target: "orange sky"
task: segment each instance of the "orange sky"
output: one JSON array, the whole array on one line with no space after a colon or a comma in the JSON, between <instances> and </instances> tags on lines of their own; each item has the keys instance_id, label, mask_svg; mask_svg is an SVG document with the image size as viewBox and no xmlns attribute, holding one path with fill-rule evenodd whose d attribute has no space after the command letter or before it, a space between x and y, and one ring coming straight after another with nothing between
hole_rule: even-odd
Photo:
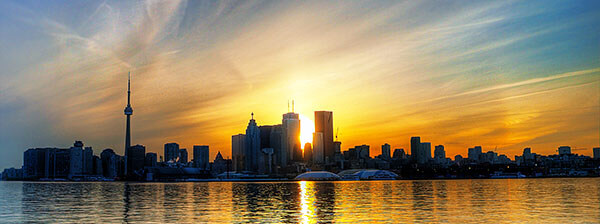
<instances>
[{"instance_id":1,"label":"orange sky","mask_svg":"<svg viewBox=\"0 0 600 224\"><path fill-rule=\"evenodd\" d=\"M287 108L287 101L294 98L296 111L312 119L316 110L333 110L334 129L338 129L343 151L360 144L371 145L371 156L377 156L383 143L408 150L410 136L421 136L422 141L445 145L448 156L467 153L467 148L478 145L512 157L528 146L536 153L553 154L560 145L571 145L574 153L591 155L592 148L600 146L600 60L598 7L579 4L511 3L507 2L445 3L421 1L395 2L261 2L221 3L169 1L165 2L117 2L37 5L15 2L0 2L2 34L0 40L3 51L0 65L5 71L0 77L1 155L0 168L21 165L23 151L30 147L56 146L67 147L77 139L92 147L97 154L106 147L122 153L124 143L127 72L132 71L132 143L147 145L147 151L163 153L163 143L176 142L190 150L194 144L209 144L212 158L218 151L229 157L231 136L244 132L252 111L259 125L279 124Z\"/></svg>"}]
</instances>

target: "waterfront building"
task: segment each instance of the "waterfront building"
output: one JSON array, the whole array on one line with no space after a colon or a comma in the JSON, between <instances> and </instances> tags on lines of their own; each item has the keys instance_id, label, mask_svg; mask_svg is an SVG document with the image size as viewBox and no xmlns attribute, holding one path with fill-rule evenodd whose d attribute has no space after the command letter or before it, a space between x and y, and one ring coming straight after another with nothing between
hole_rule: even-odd
<instances>
[{"instance_id":1,"label":"waterfront building","mask_svg":"<svg viewBox=\"0 0 600 224\"><path fill-rule=\"evenodd\" d=\"M193 157L194 155L193 165L194 167L203 169L204 170L208 170L209 168L209 146L207 145L194 145L193 148Z\"/></svg>"},{"instance_id":2,"label":"waterfront building","mask_svg":"<svg viewBox=\"0 0 600 224\"><path fill-rule=\"evenodd\" d=\"M93 168L94 166L93 175L96 176L101 176L103 175L102 164L101 160L99 156L93 155Z\"/></svg>"},{"instance_id":3,"label":"waterfront building","mask_svg":"<svg viewBox=\"0 0 600 224\"><path fill-rule=\"evenodd\" d=\"M472 148L469 148L468 151L468 159L474 162L479 162L482 154L482 147L480 146L476 146Z\"/></svg>"},{"instance_id":4,"label":"waterfront building","mask_svg":"<svg viewBox=\"0 0 600 224\"><path fill-rule=\"evenodd\" d=\"M94 166L93 165L93 151L91 147L84 147L83 152L83 174L86 175L92 175L93 173Z\"/></svg>"},{"instance_id":5,"label":"waterfront building","mask_svg":"<svg viewBox=\"0 0 600 224\"><path fill-rule=\"evenodd\" d=\"M246 129L245 144L245 149L244 153L245 157L245 165L244 170L246 171L257 172L259 168L259 161L260 145L261 145L260 140L260 130L258 127L256 122L253 118L253 113L251 113L251 118Z\"/></svg>"},{"instance_id":6,"label":"waterfront building","mask_svg":"<svg viewBox=\"0 0 600 224\"><path fill-rule=\"evenodd\" d=\"M527 147L529 148L524 148L523 152L522 157L524 160L532 160L534 159L534 155L531 152L531 148Z\"/></svg>"},{"instance_id":7,"label":"waterfront building","mask_svg":"<svg viewBox=\"0 0 600 224\"><path fill-rule=\"evenodd\" d=\"M107 178L115 178L119 176L119 170L120 156L116 155L112 149L104 149L100 155L102 162L103 172L103 176Z\"/></svg>"},{"instance_id":8,"label":"waterfront building","mask_svg":"<svg viewBox=\"0 0 600 224\"><path fill-rule=\"evenodd\" d=\"M434 160L438 163L444 162L442 161L445 160L446 156L445 150L443 145L437 145L436 147L435 145L434 156Z\"/></svg>"},{"instance_id":9,"label":"waterfront building","mask_svg":"<svg viewBox=\"0 0 600 224\"><path fill-rule=\"evenodd\" d=\"M271 136L271 132L273 128L273 126L271 125L260 125L262 126L258 126L258 128L260 131L260 147L261 149L266 148L270 148L271 139L270 141Z\"/></svg>"},{"instance_id":10,"label":"waterfront building","mask_svg":"<svg viewBox=\"0 0 600 224\"><path fill-rule=\"evenodd\" d=\"M45 153L44 149L40 148L33 148L25 151L23 158L23 166L22 170L23 178L27 180L30 179L38 179L45 176L44 166L45 168Z\"/></svg>"},{"instance_id":11,"label":"waterfront building","mask_svg":"<svg viewBox=\"0 0 600 224\"><path fill-rule=\"evenodd\" d=\"M228 165L230 161L231 160L228 160L224 159L219 151L216 156L212 164L211 171L214 177L215 176L219 175L219 174L227 172L229 170Z\"/></svg>"},{"instance_id":12,"label":"waterfront building","mask_svg":"<svg viewBox=\"0 0 600 224\"><path fill-rule=\"evenodd\" d=\"M289 112L283 115L282 124L283 137L282 138L282 147L281 152L283 160L281 161L281 165L284 167L288 165L289 162L301 162L302 160L301 144L300 139L300 125L299 114L293 112Z\"/></svg>"},{"instance_id":13,"label":"waterfront building","mask_svg":"<svg viewBox=\"0 0 600 224\"><path fill-rule=\"evenodd\" d=\"M324 156L323 160L325 163L329 163L333 161L334 155L334 145L333 122L333 115L332 111L315 111L315 119L314 117L315 125L315 132L322 133L323 137L323 156Z\"/></svg>"},{"instance_id":14,"label":"waterfront building","mask_svg":"<svg viewBox=\"0 0 600 224\"><path fill-rule=\"evenodd\" d=\"M462 164L463 160L463 157L460 155L456 155L454 158L454 162L458 164Z\"/></svg>"},{"instance_id":15,"label":"waterfront building","mask_svg":"<svg viewBox=\"0 0 600 224\"><path fill-rule=\"evenodd\" d=\"M400 149L395 149L393 153L393 158L396 159L402 159L406 158L406 154L403 148L398 148Z\"/></svg>"},{"instance_id":16,"label":"waterfront building","mask_svg":"<svg viewBox=\"0 0 600 224\"><path fill-rule=\"evenodd\" d=\"M432 158L431 153L431 143L429 142L422 142L421 145L421 152L419 156L419 160L418 162L422 164L428 163L431 158Z\"/></svg>"},{"instance_id":17,"label":"waterfront building","mask_svg":"<svg viewBox=\"0 0 600 224\"><path fill-rule=\"evenodd\" d=\"M323 133L319 132L314 132L313 135L312 154L313 158L312 159L313 163L318 164L322 164L325 162L324 153L324 146Z\"/></svg>"},{"instance_id":18,"label":"waterfront building","mask_svg":"<svg viewBox=\"0 0 600 224\"><path fill-rule=\"evenodd\" d=\"M312 162L313 156L313 152L311 143L307 143L309 142L305 143L303 150L303 157L305 162L307 163Z\"/></svg>"},{"instance_id":19,"label":"waterfront building","mask_svg":"<svg viewBox=\"0 0 600 224\"><path fill-rule=\"evenodd\" d=\"M144 168L146 155L146 151L145 146L137 144L138 145L131 146L128 151L127 162L127 177L132 177L139 178L144 176L141 176L141 175Z\"/></svg>"},{"instance_id":20,"label":"waterfront building","mask_svg":"<svg viewBox=\"0 0 600 224\"><path fill-rule=\"evenodd\" d=\"M566 155L571 154L571 147L569 146L560 146L558 149L558 154L561 155Z\"/></svg>"},{"instance_id":21,"label":"waterfront building","mask_svg":"<svg viewBox=\"0 0 600 224\"><path fill-rule=\"evenodd\" d=\"M157 167L157 160L158 158L157 153L148 152L147 154L146 152L145 162L145 166L148 167Z\"/></svg>"},{"instance_id":22,"label":"waterfront building","mask_svg":"<svg viewBox=\"0 0 600 224\"><path fill-rule=\"evenodd\" d=\"M334 161L336 162L340 162L344 159L343 158L341 150L341 142L339 141L334 141Z\"/></svg>"},{"instance_id":23,"label":"waterfront building","mask_svg":"<svg viewBox=\"0 0 600 224\"><path fill-rule=\"evenodd\" d=\"M188 153L186 148L183 148L179 150L179 157L178 162L185 165L186 164L188 163Z\"/></svg>"},{"instance_id":24,"label":"waterfront building","mask_svg":"<svg viewBox=\"0 0 600 224\"><path fill-rule=\"evenodd\" d=\"M23 173L23 169L9 168L8 169L4 169L4 170L1 175L1 180L23 180L24 178Z\"/></svg>"},{"instance_id":25,"label":"waterfront building","mask_svg":"<svg viewBox=\"0 0 600 224\"><path fill-rule=\"evenodd\" d=\"M355 146L357 153L359 159L370 159L370 146L368 145L361 145L359 146Z\"/></svg>"},{"instance_id":26,"label":"waterfront building","mask_svg":"<svg viewBox=\"0 0 600 224\"><path fill-rule=\"evenodd\" d=\"M176 143L166 143L164 146L164 156L165 162L169 162L169 161L173 162L177 162L179 155L179 145Z\"/></svg>"},{"instance_id":27,"label":"waterfront building","mask_svg":"<svg viewBox=\"0 0 600 224\"><path fill-rule=\"evenodd\" d=\"M411 160L416 163L421 163L420 161L424 160L421 157L421 151L422 145L420 141L420 137L416 136L415 137L411 137L411 142L410 140L411 146Z\"/></svg>"},{"instance_id":28,"label":"waterfront building","mask_svg":"<svg viewBox=\"0 0 600 224\"><path fill-rule=\"evenodd\" d=\"M84 169L84 162L83 143L80 141L76 141L72 147L70 149L70 165L68 178L70 179L83 177Z\"/></svg>"},{"instance_id":29,"label":"waterfront building","mask_svg":"<svg viewBox=\"0 0 600 224\"><path fill-rule=\"evenodd\" d=\"M269 147L274 149L273 150L273 160L274 160L273 164L280 167L284 167L285 166L284 161L285 159L287 161L285 157L287 154L283 153L282 150L283 131L282 126L283 125L280 124L272 126L269 139Z\"/></svg>"},{"instance_id":30,"label":"waterfront building","mask_svg":"<svg viewBox=\"0 0 600 224\"><path fill-rule=\"evenodd\" d=\"M384 159L390 159L391 157L391 146L387 143L385 143L385 144L381 146L381 155L382 155Z\"/></svg>"},{"instance_id":31,"label":"waterfront building","mask_svg":"<svg viewBox=\"0 0 600 224\"><path fill-rule=\"evenodd\" d=\"M231 150L232 152L233 170L239 172L244 171L245 165L245 140L246 136L243 134L239 134L237 135L233 135L232 138L232 148Z\"/></svg>"}]
</instances>

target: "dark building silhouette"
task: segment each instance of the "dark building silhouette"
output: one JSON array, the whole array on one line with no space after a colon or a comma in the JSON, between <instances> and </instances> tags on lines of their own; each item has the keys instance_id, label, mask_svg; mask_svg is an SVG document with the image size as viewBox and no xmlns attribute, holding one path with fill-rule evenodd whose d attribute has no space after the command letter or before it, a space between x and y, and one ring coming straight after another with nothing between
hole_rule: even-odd
<instances>
[{"instance_id":1,"label":"dark building silhouette","mask_svg":"<svg viewBox=\"0 0 600 224\"><path fill-rule=\"evenodd\" d=\"M415 137L411 137L411 160L414 162L419 162L420 160L419 156L421 149L422 146L420 141L420 137L416 136Z\"/></svg>"},{"instance_id":2,"label":"dark building silhouette","mask_svg":"<svg viewBox=\"0 0 600 224\"><path fill-rule=\"evenodd\" d=\"M101 160L99 156L93 155L93 175L96 176L101 176L103 175L102 164Z\"/></svg>"},{"instance_id":3,"label":"dark building silhouette","mask_svg":"<svg viewBox=\"0 0 600 224\"><path fill-rule=\"evenodd\" d=\"M107 178L114 178L118 177L120 172L119 173L120 167L119 169L120 163L120 156L119 156L111 149L106 149L101 152L100 157L102 162L102 166L103 176Z\"/></svg>"},{"instance_id":4,"label":"dark building silhouette","mask_svg":"<svg viewBox=\"0 0 600 224\"><path fill-rule=\"evenodd\" d=\"M246 129L244 153L245 155L245 171L257 172L259 169L259 157L261 153L260 130L257 125L256 121L253 118L253 112L251 118Z\"/></svg>"},{"instance_id":5,"label":"dark building silhouette","mask_svg":"<svg viewBox=\"0 0 600 224\"><path fill-rule=\"evenodd\" d=\"M194 145L193 148L193 153L194 159L193 166L197 168L201 168L206 170L209 169L209 146L207 145Z\"/></svg>"},{"instance_id":6,"label":"dark building silhouette","mask_svg":"<svg viewBox=\"0 0 600 224\"><path fill-rule=\"evenodd\" d=\"M177 160L179 156L179 145L176 143L166 143L164 146L164 156L165 162L174 161L172 162L177 162Z\"/></svg>"},{"instance_id":7,"label":"dark building silhouette","mask_svg":"<svg viewBox=\"0 0 600 224\"><path fill-rule=\"evenodd\" d=\"M401 149L395 149L393 153L393 156L391 156L395 159L402 159L406 158L406 154L403 148L399 148Z\"/></svg>"},{"instance_id":8,"label":"dark building silhouette","mask_svg":"<svg viewBox=\"0 0 600 224\"><path fill-rule=\"evenodd\" d=\"M150 153L146 153L145 160L145 164L143 164L147 167L156 167L157 165L157 155L156 153L148 152Z\"/></svg>"},{"instance_id":9,"label":"dark building silhouette","mask_svg":"<svg viewBox=\"0 0 600 224\"><path fill-rule=\"evenodd\" d=\"M440 161L445 159L446 157L446 155L445 150L443 145L437 145L436 147L435 145L434 156L434 160L435 158L436 162L440 162Z\"/></svg>"},{"instance_id":10,"label":"dark building silhouette","mask_svg":"<svg viewBox=\"0 0 600 224\"><path fill-rule=\"evenodd\" d=\"M179 157L178 162L183 164L187 164L188 162L188 153L186 148L183 148L179 150Z\"/></svg>"},{"instance_id":11,"label":"dark building silhouette","mask_svg":"<svg viewBox=\"0 0 600 224\"><path fill-rule=\"evenodd\" d=\"M303 151L304 155L304 159L307 163L312 161L313 154L312 151L312 147L310 143L305 143Z\"/></svg>"},{"instance_id":12,"label":"dark building silhouette","mask_svg":"<svg viewBox=\"0 0 600 224\"><path fill-rule=\"evenodd\" d=\"M233 166L232 166L234 171L244 171L245 169L245 140L246 136L243 134L239 134L237 135L233 135L232 138L232 156Z\"/></svg>"},{"instance_id":13,"label":"dark building silhouette","mask_svg":"<svg viewBox=\"0 0 600 224\"><path fill-rule=\"evenodd\" d=\"M141 173L141 172L144 168L146 154L146 150L144 146L137 144L139 145L130 146L128 154L127 159L128 167L127 165L128 172L127 170L128 177L140 177Z\"/></svg>"},{"instance_id":14,"label":"dark building silhouette","mask_svg":"<svg viewBox=\"0 0 600 224\"><path fill-rule=\"evenodd\" d=\"M270 146L271 140L270 142L271 132L274 126L268 125L263 125L258 127L260 131L260 141L261 145L260 147L261 149L266 148L271 148Z\"/></svg>"},{"instance_id":15,"label":"dark building silhouette","mask_svg":"<svg viewBox=\"0 0 600 224\"><path fill-rule=\"evenodd\" d=\"M323 149L324 155L323 162L328 163L333 162L334 156L334 145L333 122L333 118L332 111L315 111L315 132L319 132L323 133Z\"/></svg>"},{"instance_id":16,"label":"dark building silhouette","mask_svg":"<svg viewBox=\"0 0 600 224\"><path fill-rule=\"evenodd\" d=\"M282 167L285 165L282 163L283 157L286 155L282 153L282 151L283 145L282 147L283 140L282 142L283 132L282 125L280 124L276 125L272 126L272 127L269 140L270 140L270 148L273 148L273 156L274 164L277 166Z\"/></svg>"},{"instance_id":17,"label":"dark building silhouette","mask_svg":"<svg viewBox=\"0 0 600 224\"><path fill-rule=\"evenodd\" d=\"M302 162L302 155L300 138L300 123L299 114L293 112L289 112L283 115L282 124L283 137L282 138L282 147L281 154L286 154L281 158L286 158L281 161L282 166L286 166L294 162Z\"/></svg>"},{"instance_id":18,"label":"dark building silhouette","mask_svg":"<svg viewBox=\"0 0 600 224\"><path fill-rule=\"evenodd\" d=\"M28 179L37 179L42 178L46 176L46 172L45 168L48 163L46 155L46 149L42 148L33 148L27 150L24 152L23 173L23 178L27 180Z\"/></svg>"}]
</instances>

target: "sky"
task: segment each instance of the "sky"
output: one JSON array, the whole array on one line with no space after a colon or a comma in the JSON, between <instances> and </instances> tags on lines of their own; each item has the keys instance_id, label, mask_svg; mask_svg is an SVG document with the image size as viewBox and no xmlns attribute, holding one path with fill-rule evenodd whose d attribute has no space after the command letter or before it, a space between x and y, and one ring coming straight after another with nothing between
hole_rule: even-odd
<instances>
[{"instance_id":1,"label":"sky","mask_svg":"<svg viewBox=\"0 0 600 224\"><path fill-rule=\"evenodd\" d=\"M383 143L409 151L410 136L417 136L433 145L443 144L449 157L459 154L466 156L468 147L479 146L513 158L527 147L540 154L554 154L560 145L570 145L577 154L590 155L600 144L600 2L596 1L179 1L0 1L0 168L21 167L24 150L34 147L68 147L80 139L97 154L109 147L122 155L124 146L127 73L132 73L132 143L146 145L147 151L162 154L165 142L176 142L189 150L195 145L210 145L211 158L219 151L226 157L231 155L231 136L245 131L251 112L259 125L279 124L291 98L295 103L295 111L311 120L316 110L333 110L334 126L343 151L356 145L371 145L371 156L377 156Z\"/></svg>"}]
</instances>

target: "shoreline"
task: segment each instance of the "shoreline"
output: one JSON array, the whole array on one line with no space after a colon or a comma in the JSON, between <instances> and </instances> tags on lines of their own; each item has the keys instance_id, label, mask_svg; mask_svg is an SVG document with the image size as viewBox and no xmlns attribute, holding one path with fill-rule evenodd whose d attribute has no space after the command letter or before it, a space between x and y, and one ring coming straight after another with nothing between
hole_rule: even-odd
<instances>
[{"instance_id":1,"label":"shoreline","mask_svg":"<svg viewBox=\"0 0 600 224\"><path fill-rule=\"evenodd\" d=\"M600 178L600 176L555 176L557 177L549 176L542 177L533 177L511 178L430 178L420 179L416 178L400 179L385 179L379 180L375 179L355 180L306 180L284 179L210 179L196 179L192 180L170 181L129 181L125 180L103 181L98 181L84 180L80 181L68 180L2 180L2 182L24 182L47 183L110 183L114 182L133 183L186 183L209 182L246 182L250 183L257 182L298 182L302 181L323 182L360 182L365 181L369 182L376 181L412 181L419 180L417 181L438 180L491 180L514 179L557 179L562 178L566 179L585 178Z\"/></svg>"}]
</instances>

